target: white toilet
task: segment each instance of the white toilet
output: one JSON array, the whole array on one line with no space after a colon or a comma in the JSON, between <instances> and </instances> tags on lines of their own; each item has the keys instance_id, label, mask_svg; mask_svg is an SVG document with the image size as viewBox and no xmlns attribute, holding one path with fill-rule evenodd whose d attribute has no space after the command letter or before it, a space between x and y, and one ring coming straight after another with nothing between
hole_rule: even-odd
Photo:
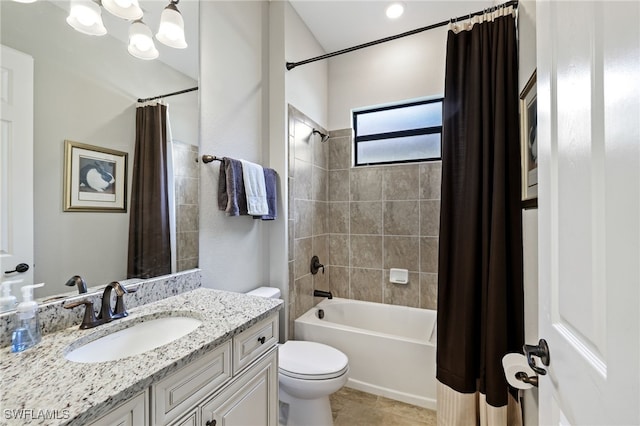
<instances>
[{"instance_id":1,"label":"white toilet","mask_svg":"<svg viewBox=\"0 0 640 426\"><path fill-rule=\"evenodd\" d=\"M280 424L288 426L329 426L333 425L329 395L337 391L345 385L348 379L349 366L347 356L340 351L330 346L315 342L290 340L279 346L279 380ZM280 290L272 287L261 287L246 294L264 297L280 298Z\"/></svg>"}]
</instances>

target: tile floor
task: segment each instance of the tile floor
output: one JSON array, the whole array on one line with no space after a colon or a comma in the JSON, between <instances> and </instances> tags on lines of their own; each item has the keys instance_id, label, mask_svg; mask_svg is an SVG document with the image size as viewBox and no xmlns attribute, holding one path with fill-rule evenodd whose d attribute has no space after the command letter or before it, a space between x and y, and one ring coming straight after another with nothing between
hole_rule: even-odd
<instances>
[{"instance_id":1,"label":"tile floor","mask_svg":"<svg viewBox=\"0 0 640 426\"><path fill-rule=\"evenodd\" d=\"M356 426L360 425L373 426L379 425L392 426L436 426L436 412L434 411L400 402L383 397L345 387L330 396L334 426Z\"/></svg>"}]
</instances>

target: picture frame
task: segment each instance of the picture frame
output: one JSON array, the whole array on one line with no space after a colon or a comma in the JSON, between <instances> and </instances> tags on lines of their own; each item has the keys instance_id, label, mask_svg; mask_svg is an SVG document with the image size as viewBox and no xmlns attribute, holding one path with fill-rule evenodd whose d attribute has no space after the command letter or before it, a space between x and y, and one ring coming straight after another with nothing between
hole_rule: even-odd
<instances>
[{"instance_id":1,"label":"picture frame","mask_svg":"<svg viewBox=\"0 0 640 426\"><path fill-rule=\"evenodd\" d=\"M77 142L65 140L63 208L64 212L106 212L123 213L127 211L127 165L128 153Z\"/></svg>"},{"instance_id":2,"label":"picture frame","mask_svg":"<svg viewBox=\"0 0 640 426\"><path fill-rule=\"evenodd\" d=\"M524 208L537 207L538 189L538 182L537 177L538 173L537 154L537 92L536 88L537 76L535 69L519 96L521 153L522 167L522 199Z\"/></svg>"}]
</instances>

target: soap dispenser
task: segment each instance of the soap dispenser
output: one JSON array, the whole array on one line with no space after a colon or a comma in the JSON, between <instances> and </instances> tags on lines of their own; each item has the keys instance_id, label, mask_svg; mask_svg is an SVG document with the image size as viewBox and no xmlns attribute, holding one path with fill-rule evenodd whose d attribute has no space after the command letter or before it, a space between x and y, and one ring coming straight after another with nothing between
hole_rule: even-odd
<instances>
[{"instance_id":1,"label":"soap dispenser","mask_svg":"<svg viewBox=\"0 0 640 426\"><path fill-rule=\"evenodd\" d=\"M0 312L5 312L16 308L17 298L11 294L11 285L17 283L21 282L21 280L9 280L1 283L1 292L2 296L0 298Z\"/></svg>"},{"instance_id":2,"label":"soap dispenser","mask_svg":"<svg viewBox=\"0 0 640 426\"><path fill-rule=\"evenodd\" d=\"M11 352L20 352L33 346L40 342L41 338L41 332L39 326L38 315L38 304L33 299L33 289L44 286L44 283L32 285L26 285L21 288L23 300L16 308L16 312L18 324L12 335L12 339Z\"/></svg>"}]
</instances>

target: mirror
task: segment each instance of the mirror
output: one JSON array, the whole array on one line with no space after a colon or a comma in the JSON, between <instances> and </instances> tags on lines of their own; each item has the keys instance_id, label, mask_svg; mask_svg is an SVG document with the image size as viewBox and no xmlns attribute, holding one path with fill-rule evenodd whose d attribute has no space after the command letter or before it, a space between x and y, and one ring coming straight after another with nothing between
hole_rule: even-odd
<instances>
[{"instance_id":1,"label":"mirror","mask_svg":"<svg viewBox=\"0 0 640 426\"><path fill-rule=\"evenodd\" d=\"M39 1L29 4L7 1L0 2L1 30L1 44L28 54L34 58L34 281L47 283L35 296L41 298L61 293L78 294L75 288L64 286L72 275L82 275L90 288L102 286L112 281L126 279L129 209L125 213L63 212L64 141L69 140L128 153L127 208L129 204L135 141L135 112L137 99L157 96L198 86L198 0L181 0L178 7L184 18L188 48L175 50L153 39L160 54L158 59L148 61L135 58L128 53L127 46L129 23L102 9L102 17L109 34L102 36L89 36L76 31L66 23L70 1ZM198 154L198 91L188 93L166 98L174 146L173 171L175 176L177 237L177 271L198 267L198 176L196 159ZM155 34L163 10L168 1L139 1L144 13L143 20ZM18 288L11 292L20 299Z\"/></svg>"}]
</instances>

